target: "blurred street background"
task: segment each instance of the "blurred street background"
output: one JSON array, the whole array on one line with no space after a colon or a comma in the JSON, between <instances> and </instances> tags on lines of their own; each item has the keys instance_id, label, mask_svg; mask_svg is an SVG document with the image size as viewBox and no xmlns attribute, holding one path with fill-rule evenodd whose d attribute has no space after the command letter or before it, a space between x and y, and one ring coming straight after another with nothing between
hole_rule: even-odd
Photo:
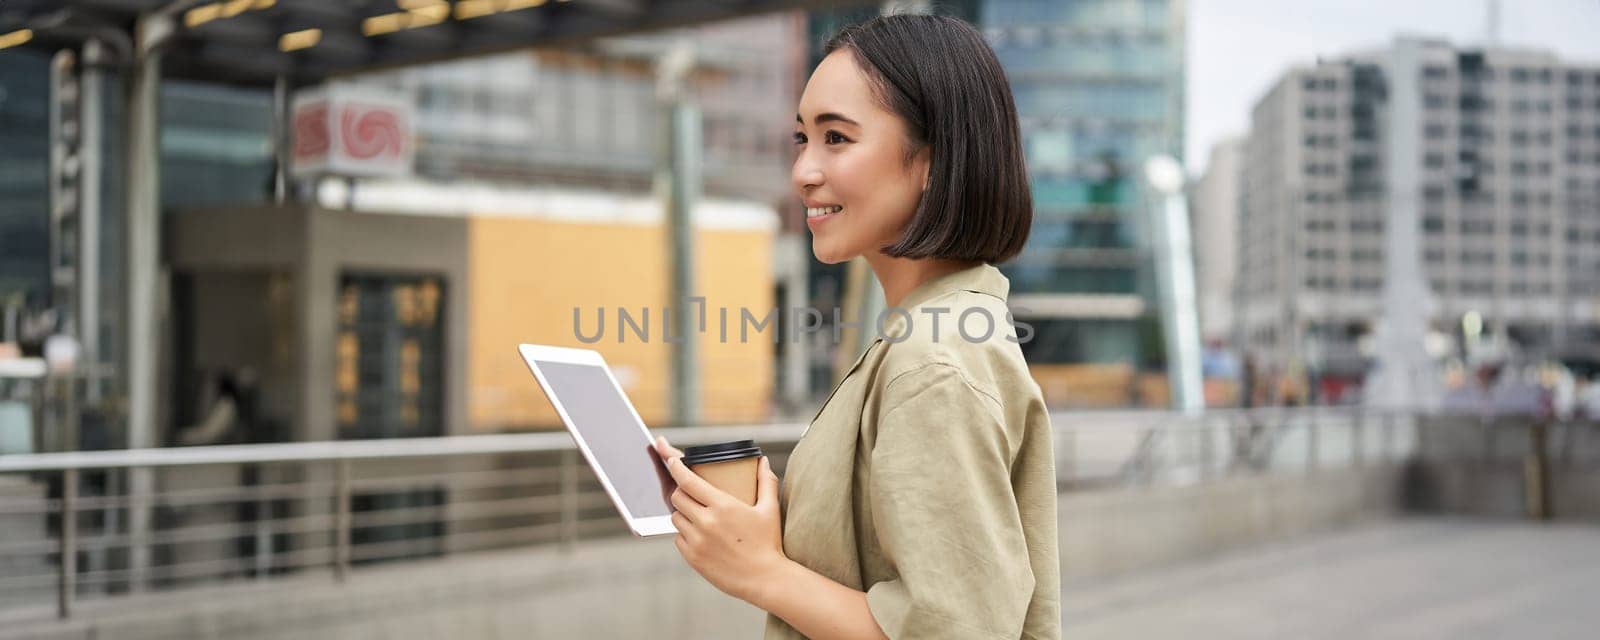
<instances>
[{"instance_id":1,"label":"blurred street background","mask_svg":"<svg viewBox=\"0 0 1600 640\"><path fill-rule=\"evenodd\" d=\"M937 12L971 21L995 48L1016 96L1036 213L1025 252L1005 266L1014 318L1032 328L1021 348L1051 409L1056 436L1066 637L1587 637L1600 618L1583 598L1600 580L1600 168L1600 3L1593 0L940 0L0 0L0 638L756 637L763 614L704 585L666 541L632 539L514 348L524 342L601 351L645 422L680 445L755 437L780 471L802 430L870 340L884 298L865 263L819 264L790 178L792 112L830 34L885 12Z\"/></svg>"}]
</instances>

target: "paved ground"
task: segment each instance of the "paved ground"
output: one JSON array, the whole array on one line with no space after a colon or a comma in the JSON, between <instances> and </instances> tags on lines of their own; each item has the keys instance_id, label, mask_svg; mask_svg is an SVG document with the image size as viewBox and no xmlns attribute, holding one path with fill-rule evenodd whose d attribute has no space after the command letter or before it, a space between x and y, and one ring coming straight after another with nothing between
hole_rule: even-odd
<instances>
[{"instance_id":1,"label":"paved ground","mask_svg":"<svg viewBox=\"0 0 1600 640\"><path fill-rule=\"evenodd\" d=\"M1516 522L1439 519L1401 519L1281 543L1171 568L1092 583L1067 584L1063 591L1064 638L1262 638L1596 638L1600 617L1600 526L1572 524L1542 526Z\"/></svg>"}]
</instances>

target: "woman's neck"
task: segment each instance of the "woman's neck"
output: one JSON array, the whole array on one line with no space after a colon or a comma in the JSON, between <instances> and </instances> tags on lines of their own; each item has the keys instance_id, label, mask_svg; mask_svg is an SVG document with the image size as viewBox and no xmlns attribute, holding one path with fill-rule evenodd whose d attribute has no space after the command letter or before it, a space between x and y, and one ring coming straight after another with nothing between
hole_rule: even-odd
<instances>
[{"instance_id":1,"label":"woman's neck","mask_svg":"<svg viewBox=\"0 0 1600 640\"><path fill-rule=\"evenodd\" d=\"M896 258L875 252L866 256L867 261L871 267L884 292L887 308L896 308L903 302L906 296L922 284L932 279L979 265L982 261L962 261L956 260Z\"/></svg>"}]
</instances>

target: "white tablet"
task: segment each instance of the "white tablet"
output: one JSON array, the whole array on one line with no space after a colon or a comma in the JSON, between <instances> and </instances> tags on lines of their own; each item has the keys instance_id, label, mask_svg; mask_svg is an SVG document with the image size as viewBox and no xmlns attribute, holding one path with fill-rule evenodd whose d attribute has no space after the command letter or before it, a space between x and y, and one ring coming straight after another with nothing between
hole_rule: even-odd
<instances>
[{"instance_id":1,"label":"white tablet","mask_svg":"<svg viewBox=\"0 0 1600 640\"><path fill-rule=\"evenodd\" d=\"M642 537L677 533L669 518L673 511L669 496L677 487L653 447L653 438L598 352L590 350L522 344L519 352L559 414L582 453L634 534Z\"/></svg>"}]
</instances>

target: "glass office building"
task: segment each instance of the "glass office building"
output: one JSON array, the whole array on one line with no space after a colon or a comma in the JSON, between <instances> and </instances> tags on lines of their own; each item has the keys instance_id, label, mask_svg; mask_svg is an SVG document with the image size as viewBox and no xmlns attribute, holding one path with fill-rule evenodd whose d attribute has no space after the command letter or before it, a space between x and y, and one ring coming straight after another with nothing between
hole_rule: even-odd
<instances>
[{"instance_id":1,"label":"glass office building","mask_svg":"<svg viewBox=\"0 0 1600 640\"><path fill-rule=\"evenodd\" d=\"M41 299L47 294L48 236L48 138L42 133L48 129L49 115L48 95L49 72L48 57L6 52L0 54L0 304L11 298Z\"/></svg>"},{"instance_id":2,"label":"glass office building","mask_svg":"<svg viewBox=\"0 0 1600 640\"><path fill-rule=\"evenodd\" d=\"M272 125L270 92L245 90L169 80L162 86L162 197L164 210L207 205L261 203L270 199L272 166L270 135ZM26 309L35 312L50 306L48 276L49 240L50 57L34 53L0 51L0 190L0 302L22 297ZM109 322L115 318L122 256L124 205L125 107L123 82L114 75L106 80L102 130L104 134L101 213L103 318Z\"/></svg>"},{"instance_id":3,"label":"glass office building","mask_svg":"<svg viewBox=\"0 0 1600 640\"><path fill-rule=\"evenodd\" d=\"M1138 170L1147 158L1163 153L1182 159L1184 24L1182 0L1079 0L1047 3L1024 0L985 0L979 10L979 23L1007 72L1017 104L1034 194L1035 220L1026 252L1005 269L1013 284L1013 304L1039 331L1040 339L1024 347L1035 363L1130 363L1140 367L1160 364L1160 340L1154 305L1153 276Z\"/></svg>"}]
</instances>

